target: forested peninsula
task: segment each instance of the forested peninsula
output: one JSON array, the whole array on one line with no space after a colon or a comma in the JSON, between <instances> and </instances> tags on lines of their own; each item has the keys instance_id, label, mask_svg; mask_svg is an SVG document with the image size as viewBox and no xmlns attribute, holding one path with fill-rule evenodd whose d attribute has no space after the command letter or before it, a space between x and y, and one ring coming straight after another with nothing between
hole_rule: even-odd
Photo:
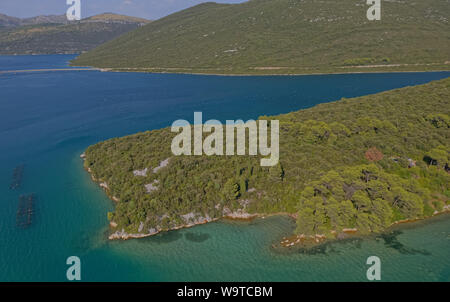
<instances>
[{"instance_id":1,"label":"forested peninsula","mask_svg":"<svg viewBox=\"0 0 450 302\"><path fill-rule=\"evenodd\" d=\"M113 138L88 147L83 155L85 168L115 203L115 211L107 214L111 227L111 239L144 237L164 231L204 223L225 217L248 218L254 215L288 214L297 219L296 234L300 236L320 236L324 238L335 238L347 230L362 234L384 231L395 222L429 217L449 209L450 197L449 151L450 145L450 78L423 85L408 87L361 97L320 104L308 109L271 117L264 116L259 119L280 120L280 160L278 165L269 168L260 166L260 156L174 156L171 151L171 142L175 134L168 128L140 133L122 138Z\"/></svg>"}]
</instances>

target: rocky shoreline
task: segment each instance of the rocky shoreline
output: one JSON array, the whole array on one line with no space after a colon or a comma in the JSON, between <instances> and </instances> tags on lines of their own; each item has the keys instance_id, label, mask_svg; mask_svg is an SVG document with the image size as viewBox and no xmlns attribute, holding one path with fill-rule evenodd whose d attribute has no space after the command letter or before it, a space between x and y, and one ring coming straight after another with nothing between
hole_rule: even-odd
<instances>
[{"instance_id":1,"label":"rocky shoreline","mask_svg":"<svg viewBox=\"0 0 450 302\"><path fill-rule=\"evenodd\" d=\"M208 217L196 222L179 226L165 230L159 229L151 229L152 231L148 233L128 233L123 230L115 232L108 237L111 240L122 240L137 239L144 238L156 235L160 233L178 230L192 227L205 224L212 222L218 221L222 219L242 221L250 221L257 218L264 218L274 216L280 216L278 215L288 216L295 219L295 214L285 213L279 213L265 214L257 213L253 214L245 212L241 210L237 210L219 218L210 218ZM111 221L110 226L113 227L118 227Z\"/></svg>"},{"instance_id":2,"label":"rocky shoreline","mask_svg":"<svg viewBox=\"0 0 450 302\"><path fill-rule=\"evenodd\" d=\"M203 216L190 213L181 216L187 220L192 222L165 230L158 227L149 229L147 233L140 233L144 226L142 221L139 229L139 233L128 233L123 229L113 233L107 238L110 240L124 240L145 238L159 234L159 233L178 230L217 221L221 219L238 220L248 221L257 218L262 218L283 215L296 219L298 215L291 213L272 213L268 214L258 213L249 213L245 211L247 200L241 202L244 208L233 211L225 207L222 212L223 216L219 218L212 218L207 215ZM298 245L313 244L319 244L329 240L337 240L346 238L350 236L359 234L357 228L348 228L339 233L333 231L336 239L330 239L324 234L307 235L301 234L283 238L279 246L286 247L293 247ZM390 227L401 224L413 222L422 220L442 214L450 211L450 205L445 205L441 211L435 211L432 216L423 218L399 220L392 223ZM87 172L91 175L91 179L99 185L105 192L109 198L116 202L120 201L117 197L113 196L108 193L109 188L107 183L96 179L92 174L91 168L86 168ZM119 226L112 220L109 225L113 229ZM84 161L86 156L83 152L80 156ZM163 166L167 166L168 160L163 162ZM142 171L135 171L135 173L142 173Z\"/></svg>"},{"instance_id":3,"label":"rocky shoreline","mask_svg":"<svg viewBox=\"0 0 450 302\"><path fill-rule=\"evenodd\" d=\"M357 228L346 228L348 229L343 229L341 233L337 233L336 231L331 231L336 237L332 239L327 238L325 234L305 235L304 234L294 235L287 237L283 237L279 244L281 247L285 247L289 248L297 246L301 246L318 244L323 243L326 241L345 239L351 236L359 236ZM387 230L395 226L402 224L410 223L424 220L443 214L450 212L450 205L445 205L441 211L435 211L432 216L421 218L400 220L392 223Z\"/></svg>"},{"instance_id":4,"label":"rocky shoreline","mask_svg":"<svg viewBox=\"0 0 450 302\"><path fill-rule=\"evenodd\" d=\"M147 233L142 233L140 232L143 228L143 223L139 226L139 233L128 233L123 229L115 232L109 235L109 240L124 240L145 238L156 235L160 233L165 232L188 228L220 220L220 219L241 220L251 220L259 217L263 218L278 215L284 215L289 216L295 219L297 215L289 213L275 213L269 214L253 213L249 213L244 210L248 201L244 200L242 203L244 209L240 209L233 211L226 207L222 210L223 216L219 218L212 218L207 215L203 216L190 213L182 215L185 220L192 221L190 222L179 226L164 230L158 227L149 229ZM92 180L100 186L105 192L107 196L115 202L120 202L119 198L109 194L109 188L107 183L94 177L90 168L84 168L90 175ZM158 170L163 167L167 166L169 160L164 160L159 167L154 168ZM110 221L110 228L115 229L118 225L114 221ZM139 171L134 171L135 176L148 172L145 170ZM85 160L86 156L83 152L80 156L81 159Z\"/></svg>"}]
</instances>

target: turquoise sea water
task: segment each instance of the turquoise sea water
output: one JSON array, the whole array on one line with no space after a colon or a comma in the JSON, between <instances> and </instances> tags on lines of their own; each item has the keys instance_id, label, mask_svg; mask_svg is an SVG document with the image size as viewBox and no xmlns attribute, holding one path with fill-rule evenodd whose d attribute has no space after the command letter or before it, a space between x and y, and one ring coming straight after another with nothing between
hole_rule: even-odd
<instances>
[{"instance_id":1,"label":"turquoise sea water","mask_svg":"<svg viewBox=\"0 0 450 302\"><path fill-rule=\"evenodd\" d=\"M104 73L96 71L62 71L32 73L0 74L0 281L65 281L67 266L65 262L69 256L80 256L83 281L364 281L367 267L364 263L369 255L381 257L383 281L450 281L450 220L448 215L398 228L388 234L327 244L311 250L277 250L270 246L292 231L294 222L284 217L274 217L246 222L223 221L167 233L146 239L108 242L106 213L113 209L113 204L91 180L83 168L79 156L87 146L105 139L168 126L178 118L193 120L193 111L203 111L204 119L247 119L287 112L346 97L358 96L410 85L415 85L450 76L450 72L303 76L289 77L235 77L126 73ZM51 68L66 68L70 56L0 56L0 70ZM19 194L35 193L37 197L33 224L27 229L16 228L16 216ZM17 190L9 190L14 168L21 163L25 164L22 186Z\"/></svg>"}]
</instances>

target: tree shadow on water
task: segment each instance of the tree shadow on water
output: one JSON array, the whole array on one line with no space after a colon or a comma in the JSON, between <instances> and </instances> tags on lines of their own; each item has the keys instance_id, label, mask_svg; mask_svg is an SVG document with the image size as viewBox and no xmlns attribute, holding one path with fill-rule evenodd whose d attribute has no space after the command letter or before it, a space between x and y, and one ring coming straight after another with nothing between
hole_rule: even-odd
<instances>
[{"instance_id":1,"label":"tree shadow on water","mask_svg":"<svg viewBox=\"0 0 450 302\"><path fill-rule=\"evenodd\" d=\"M398 231L392 231L392 232L379 235L376 240L382 239L383 240L386 247L394 249L397 251L402 254L409 255L414 255L419 254L427 256L432 254L428 251L423 249L416 249L408 247L403 244L396 238L404 232Z\"/></svg>"},{"instance_id":2,"label":"tree shadow on water","mask_svg":"<svg viewBox=\"0 0 450 302\"><path fill-rule=\"evenodd\" d=\"M178 231L170 231L168 232L163 232L153 236L147 238L147 240L157 244L168 244L176 241L182 238L182 234Z\"/></svg>"},{"instance_id":3,"label":"tree shadow on water","mask_svg":"<svg viewBox=\"0 0 450 302\"><path fill-rule=\"evenodd\" d=\"M103 240L99 240L98 238L94 236L90 233L86 231L82 231L73 238L70 243L70 247L73 252L77 253L77 255L84 255L88 253L92 250L99 247L103 244L104 244Z\"/></svg>"},{"instance_id":4,"label":"tree shadow on water","mask_svg":"<svg viewBox=\"0 0 450 302\"><path fill-rule=\"evenodd\" d=\"M294 254L299 254L311 256L318 255L326 255L335 254L337 255L342 254L341 247L344 246L350 246L353 248L360 249L362 246L362 239L358 237L353 237L349 238L336 240L332 240L321 243L306 243L298 246L288 247L284 247L278 244L272 244L272 251L278 254L287 254L285 255Z\"/></svg>"},{"instance_id":5,"label":"tree shadow on water","mask_svg":"<svg viewBox=\"0 0 450 302\"><path fill-rule=\"evenodd\" d=\"M209 239L210 237L210 235L206 233L194 232L187 232L189 233L185 233L185 238L189 241L199 243L203 242Z\"/></svg>"},{"instance_id":6,"label":"tree shadow on water","mask_svg":"<svg viewBox=\"0 0 450 302\"><path fill-rule=\"evenodd\" d=\"M331 248L333 247L325 243L315 246L307 247L303 247L298 249L298 253L306 255L325 255L332 251L334 249L330 250L330 246Z\"/></svg>"},{"instance_id":7,"label":"tree shadow on water","mask_svg":"<svg viewBox=\"0 0 450 302\"><path fill-rule=\"evenodd\" d=\"M361 249L362 239L360 238L344 238L346 239L333 240L320 244L307 247L303 247L298 249L298 253L308 255L318 255L337 254L341 254L339 247L345 245L353 245L354 249L355 248Z\"/></svg>"}]
</instances>

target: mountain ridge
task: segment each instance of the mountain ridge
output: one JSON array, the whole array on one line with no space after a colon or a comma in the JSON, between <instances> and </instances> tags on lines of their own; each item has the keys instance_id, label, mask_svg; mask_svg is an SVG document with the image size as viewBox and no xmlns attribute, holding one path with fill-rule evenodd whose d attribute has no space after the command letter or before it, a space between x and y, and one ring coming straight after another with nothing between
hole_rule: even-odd
<instances>
[{"instance_id":1,"label":"mountain ridge","mask_svg":"<svg viewBox=\"0 0 450 302\"><path fill-rule=\"evenodd\" d=\"M344 0L337 2L329 0L279 0L273 1L253 0L238 4L220 4L209 2L198 5L162 18L98 47L74 60L73 65L107 68L124 71L177 72L198 73L239 74L342 72L352 71L363 72L369 69L383 71L387 69L394 71L423 70L450 70L450 27L448 19L450 8L448 1L430 0L411 0L400 2L383 2L382 21L368 21L366 15L368 7L365 1Z\"/></svg>"},{"instance_id":2,"label":"mountain ridge","mask_svg":"<svg viewBox=\"0 0 450 302\"><path fill-rule=\"evenodd\" d=\"M82 53L110 40L139 27L151 21L145 19L109 13L105 13L86 18L79 21L68 21L65 15L40 16L29 18L21 19L4 15L0 15L0 24L8 24L0 28L0 54L6 55L17 54L41 54Z\"/></svg>"}]
</instances>

